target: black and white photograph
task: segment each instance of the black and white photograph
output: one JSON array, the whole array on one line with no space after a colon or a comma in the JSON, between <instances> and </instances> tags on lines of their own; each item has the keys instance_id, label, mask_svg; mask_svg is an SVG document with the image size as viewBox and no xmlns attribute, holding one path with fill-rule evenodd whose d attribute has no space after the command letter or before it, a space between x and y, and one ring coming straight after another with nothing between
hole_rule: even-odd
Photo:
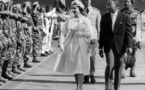
<instances>
[{"instance_id":1,"label":"black and white photograph","mask_svg":"<svg viewBox=\"0 0 145 90\"><path fill-rule=\"evenodd\" d=\"M145 0L0 0L0 90L145 90Z\"/></svg>"}]
</instances>

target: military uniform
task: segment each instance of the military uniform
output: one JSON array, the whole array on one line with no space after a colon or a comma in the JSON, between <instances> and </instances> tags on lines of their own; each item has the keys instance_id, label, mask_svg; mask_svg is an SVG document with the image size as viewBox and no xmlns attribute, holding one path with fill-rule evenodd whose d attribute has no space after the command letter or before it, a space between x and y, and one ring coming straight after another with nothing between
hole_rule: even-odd
<instances>
[{"instance_id":1,"label":"military uniform","mask_svg":"<svg viewBox=\"0 0 145 90\"><path fill-rule=\"evenodd\" d=\"M18 56L16 55L18 48L17 50L18 45L17 47L18 43L18 38L16 34L17 34L17 26L16 28L17 15L13 13L13 15L10 20L11 22L11 32L10 36L13 42L15 47L14 46L13 55L13 59L12 72L16 73L17 74L21 74L21 72L18 68L19 62Z\"/></svg>"},{"instance_id":2,"label":"military uniform","mask_svg":"<svg viewBox=\"0 0 145 90\"><path fill-rule=\"evenodd\" d=\"M24 28L24 32L26 37L25 39L26 43L26 48L24 56L24 60L27 62L29 60L27 56L28 55L30 55L32 44L32 39L31 34L32 30L32 26L31 22L27 22L26 20ZM31 20L30 18L29 20Z\"/></svg>"},{"instance_id":3,"label":"military uniform","mask_svg":"<svg viewBox=\"0 0 145 90\"><path fill-rule=\"evenodd\" d=\"M145 10L144 10L140 12L137 17L137 24L136 31L137 29L136 36L136 40L140 42L142 43L140 43L142 47L142 51L144 58L145 61L145 53L144 55L145 49ZM140 46L140 48L141 48L141 47Z\"/></svg>"},{"instance_id":4,"label":"military uniform","mask_svg":"<svg viewBox=\"0 0 145 90\"><path fill-rule=\"evenodd\" d=\"M37 59L38 54L41 52L42 48L42 35L41 37L42 33L42 20L39 13L38 12L36 13L32 13L33 22L34 26L32 31L32 35L33 45L32 44L33 49L32 53L33 57L33 61L36 62L34 61L39 62Z\"/></svg>"},{"instance_id":5,"label":"military uniform","mask_svg":"<svg viewBox=\"0 0 145 90\"><path fill-rule=\"evenodd\" d=\"M140 12L138 9L134 8L133 8L130 10L129 10L125 8L120 11L123 12L128 15L129 15L132 22L132 26L133 38L134 43L133 48L133 52L134 56L136 56L137 44L138 41L136 39L136 34L137 30L136 32L137 21L137 17ZM135 67L135 64L133 68L132 66L130 73L130 76L134 77L135 75L134 71ZM123 72L124 74L124 69ZM124 66L125 66L125 65L124 64Z\"/></svg>"},{"instance_id":6,"label":"military uniform","mask_svg":"<svg viewBox=\"0 0 145 90\"><path fill-rule=\"evenodd\" d=\"M9 16L6 16L3 21L4 22L3 25L4 29L3 27L5 36L4 40L5 50L5 58L3 70L4 71L3 74L4 78L6 76L7 77L8 75L8 79L11 79L9 80L13 79L14 75L11 71L12 70L13 56L14 44L10 36L9 37L11 26L10 28L10 23Z\"/></svg>"},{"instance_id":7,"label":"military uniform","mask_svg":"<svg viewBox=\"0 0 145 90\"><path fill-rule=\"evenodd\" d=\"M0 82L1 82L6 83L8 80L2 77L3 68L4 66L3 65L5 56L4 53L5 46L4 45L4 35L2 31L3 31L3 21L0 17L0 31L1 29L0 38ZM1 86L1 83L0 84Z\"/></svg>"},{"instance_id":8,"label":"military uniform","mask_svg":"<svg viewBox=\"0 0 145 90\"><path fill-rule=\"evenodd\" d=\"M26 45L27 37L25 32L26 26L26 24L22 17L18 20L21 20L17 23L20 25L19 28L19 38L21 42L21 53L22 51L21 56L21 61L22 65L24 61L24 64L29 60L26 56L26 47L27 43ZM24 67L25 67L25 66L24 65Z\"/></svg>"},{"instance_id":9,"label":"military uniform","mask_svg":"<svg viewBox=\"0 0 145 90\"><path fill-rule=\"evenodd\" d=\"M95 69L95 62L96 58L95 60L96 54L96 49L98 41L99 34L100 30L100 25L101 15L99 9L95 8L91 6L87 6L89 7L85 9L86 13L85 12L86 15L91 21L94 31L94 35L92 35L90 43L91 45L92 51L91 49L91 54L90 61L91 59L90 64L90 74L91 82L94 83L95 83L95 77L94 79ZM85 82L88 83L89 82L89 78L88 77L90 76L85 76Z\"/></svg>"},{"instance_id":10,"label":"military uniform","mask_svg":"<svg viewBox=\"0 0 145 90\"><path fill-rule=\"evenodd\" d=\"M56 24L57 26L57 19L58 15L56 13L56 8L52 8L54 9L52 11L48 13L46 17L49 17L50 21L49 34L48 41L46 47L47 47L46 52L49 54L54 53L50 50L51 48L52 40L53 38L52 39L53 35L53 34L55 27Z\"/></svg>"}]
</instances>

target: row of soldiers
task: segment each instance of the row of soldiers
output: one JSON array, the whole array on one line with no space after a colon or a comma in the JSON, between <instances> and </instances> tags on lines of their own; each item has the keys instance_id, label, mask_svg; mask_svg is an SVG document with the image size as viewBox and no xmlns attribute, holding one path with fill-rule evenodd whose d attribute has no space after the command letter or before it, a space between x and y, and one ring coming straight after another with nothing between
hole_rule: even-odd
<instances>
[{"instance_id":1,"label":"row of soldiers","mask_svg":"<svg viewBox=\"0 0 145 90\"><path fill-rule=\"evenodd\" d=\"M40 18L41 14L40 6L39 6L38 2L34 2L32 5L30 2L25 2L22 4L15 4L14 6L12 1L8 1L6 2L0 2L0 85L7 82L8 80L12 80L15 76L16 74L20 74L25 71L24 66L25 68L29 68L33 67L28 63L29 58L28 57L32 51L32 55L33 57L32 62L40 62L37 57L38 57L38 54L42 47L42 34L44 33L42 29L42 19Z\"/></svg>"}]
</instances>

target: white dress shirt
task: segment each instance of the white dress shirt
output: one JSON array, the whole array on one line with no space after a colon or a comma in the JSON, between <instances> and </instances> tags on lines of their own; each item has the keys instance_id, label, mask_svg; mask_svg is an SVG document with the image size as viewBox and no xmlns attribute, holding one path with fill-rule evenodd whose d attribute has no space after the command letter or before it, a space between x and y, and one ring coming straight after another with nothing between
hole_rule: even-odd
<instances>
[{"instance_id":1,"label":"white dress shirt","mask_svg":"<svg viewBox=\"0 0 145 90\"><path fill-rule=\"evenodd\" d=\"M111 13L112 25L112 29L114 32L114 28L117 17L118 13L118 9L115 13Z\"/></svg>"}]
</instances>

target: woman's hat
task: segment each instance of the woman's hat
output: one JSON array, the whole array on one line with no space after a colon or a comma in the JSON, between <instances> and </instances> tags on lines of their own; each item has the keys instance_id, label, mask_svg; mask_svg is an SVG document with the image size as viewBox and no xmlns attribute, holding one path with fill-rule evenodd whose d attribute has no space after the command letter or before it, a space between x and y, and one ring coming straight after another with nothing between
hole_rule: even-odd
<instances>
[{"instance_id":1,"label":"woman's hat","mask_svg":"<svg viewBox=\"0 0 145 90\"><path fill-rule=\"evenodd\" d=\"M84 9L84 7L83 3L79 0L74 0L73 2L72 0L71 6L76 5L83 9Z\"/></svg>"}]
</instances>

